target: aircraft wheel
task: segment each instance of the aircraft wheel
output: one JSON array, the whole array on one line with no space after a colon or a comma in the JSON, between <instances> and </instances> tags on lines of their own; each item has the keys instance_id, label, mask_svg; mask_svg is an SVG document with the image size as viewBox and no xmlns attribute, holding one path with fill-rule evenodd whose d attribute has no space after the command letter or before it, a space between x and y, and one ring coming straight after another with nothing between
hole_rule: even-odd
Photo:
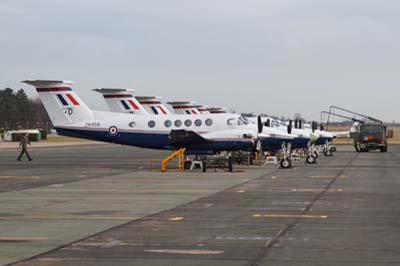
<instances>
[{"instance_id":1,"label":"aircraft wheel","mask_svg":"<svg viewBox=\"0 0 400 266\"><path fill-rule=\"evenodd\" d=\"M228 162L229 172L233 172L233 164L232 159L233 158L229 157Z\"/></svg>"},{"instance_id":2,"label":"aircraft wheel","mask_svg":"<svg viewBox=\"0 0 400 266\"><path fill-rule=\"evenodd\" d=\"M202 163L202 171L205 172L207 171L207 164L205 160L203 160Z\"/></svg>"},{"instance_id":3,"label":"aircraft wheel","mask_svg":"<svg viewBox=\"0 0 400 266\"><path fill-rule=\"evenodd\" d=\"M280 162L280 167L284 169L287 169L291 167L291 161L287 159L285 160L286 159L282 159Z\"/></svg>"},{"instance_id":4,"label":"aircraft wheel","mask_svg":"<svg viewBox=\"0 0 400 266\"><path fill-rule=\"evenodd\" d=\"M314 164L316 162L316 158L313 156L309 155L308 157L307 155L306 162L308 164Z\"/></svg>"},{"instance_id":5,"label":"aircraft wheel","mask_svg":"<svg viewBox=\"0 0 400 266\"><path fill-rule=\"evenodd\" d=\"M334 152L338 151L337 150L337 149L334 145L332 148L331 146L331 151Z\"/></svg>"},{"instance_id":6,"label":"aircraft wheel","mask_svg":"<svg viewBox=\"0 0 400 266\"><path fill-rule=\"evenodd\" d=\"M193 161L188 161L190 160L184 162L184 168L185 170L189 170L191 168L192 162Z\"/></svg>"},{"instance_id":7,"label":"aircraft wheel","mask_svg":"<svg viewBox=\"0 0 400 266\"><path fill-rule=\"evenodd\" d=\"M317 151L314 151L312 154L312 156L316 159L318 159L319 155Z\"/></svg>"},{"instance_id":8,"label":"aircraft wheel","mask_svg":"<svg viewBox=\"0 0 400 266\"><path fill-rule=\"evenodd\" d=\"M326 157L331 157L333 155L331 149L330 151L329 149L325 151L324 154Z\"/></svg>"}]
</instances>

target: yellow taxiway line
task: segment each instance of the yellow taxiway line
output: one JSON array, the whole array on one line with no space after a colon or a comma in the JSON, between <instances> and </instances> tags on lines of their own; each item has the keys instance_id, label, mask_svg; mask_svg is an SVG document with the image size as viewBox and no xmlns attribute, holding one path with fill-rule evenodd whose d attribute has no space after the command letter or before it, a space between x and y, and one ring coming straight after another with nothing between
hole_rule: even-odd
<instances>
[{"instance_id":1,"label":"yellow taxiway line","mask_svg":"<svg viewBox=\"0 0 400 266\"><path fill-rule=\"evenodd\" d=\"M177 216L179 217L174 217L168 219L171 221L181 221L185 218L183 217Z\"/></svg>"},{"instance_id":2,"label":"yellow taxiway line","mask_svg":"<svg viewBox=\"0 0 400 266\"><path fill-rule=\"evenodd\" d=\"M40 176L0 176L0 179L40 179Z\"/></svg>"}]
</instances>

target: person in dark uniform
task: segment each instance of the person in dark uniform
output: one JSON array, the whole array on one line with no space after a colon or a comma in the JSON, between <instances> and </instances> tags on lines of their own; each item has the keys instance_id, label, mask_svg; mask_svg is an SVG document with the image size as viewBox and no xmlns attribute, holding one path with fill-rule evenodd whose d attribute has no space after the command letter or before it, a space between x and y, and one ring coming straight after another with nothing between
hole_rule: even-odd
<instances>
[{"instance_id":1,"label":"person in dark uniform","mask_svg":"<svg viewBox=\"0 0 400 266\"><path fill-rule=\"evenodd\" d=\"M21 148L21 152L18 158L16 159L19 161L21 161L21 159L24 154L25 153L29 161L32 161L32 159L29 154L27 150L27 145L31 145L29 138L29 133L25 133L23 137L22 137L19 145Z\"/></svg>"}]
</instances>

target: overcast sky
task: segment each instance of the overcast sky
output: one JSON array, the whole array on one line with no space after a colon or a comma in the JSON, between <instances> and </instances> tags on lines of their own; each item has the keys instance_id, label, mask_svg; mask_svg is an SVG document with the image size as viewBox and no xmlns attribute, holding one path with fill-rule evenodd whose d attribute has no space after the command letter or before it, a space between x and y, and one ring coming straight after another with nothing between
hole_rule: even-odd
<instances>
[{"instance_id":1,"label":"overcast sky","mask_svg":"<svg viewBox=\"0 0 400 266\"><path fill-rule=\"evenodd\" d=\"M289 116L298 112L311 119L317 119L321 110L333 104L378 116L388 121L400 119L399 103L400 97L400 1L396 0L258 0L207 0L195 1L183 0L153 1L115 0L111 1L91 0L0 0L0 87L26 88L30 95L36 95L33 89L20 83L24 79L65 79L75 81L75 89L90 106L100 110L105 107L104 100L91 90L100 87L135 87L137 95L158 95L167 100L192 100L212 106L223 106L241 111Z\"/></svg>"}]
</instances>

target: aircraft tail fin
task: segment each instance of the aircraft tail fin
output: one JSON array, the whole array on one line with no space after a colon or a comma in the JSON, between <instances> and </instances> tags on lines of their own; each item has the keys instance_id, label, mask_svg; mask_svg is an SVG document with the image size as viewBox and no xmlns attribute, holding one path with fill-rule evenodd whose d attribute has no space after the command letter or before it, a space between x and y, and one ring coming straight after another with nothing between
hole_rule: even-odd
<instances>
[{"instance_id":1,"label":"aircraft tail fin","mask_svg":"<svg viewBox=\"0 0 400 266\"><path fill-rule=\"evenodd\" d=\"M88 107L71 88L73 81L45 80L26 80L21 82L31 85L35 87L44 106L54 126L88 121L91 121L93 115L91 110Z\"/></svg>"},{"instance_id":2,"label":"aircraft tail fin","mask_svg":"<svg viewBox=\"0 0 400 266\"><path fill-rule=\"evenodd\" d=\"M105 88L93 90L102 94L111 112L124 113L130 113L134 114L147 115L149 114L145 109L134 96L134 90L132 89Z\"/></svg>"},{"instance_id":3,"label":"aircraft tail fin","mask_svg":"<svg viewBox=\"0 0 400 266\"><path fill-rule=\"evenodd\" d=\"M141 105L146 109L148 113L156 115L167 115L171 114L167 107L161 102L162 97L152 96L136 96L136 98Z\"/></svg>"}]
</instances>

